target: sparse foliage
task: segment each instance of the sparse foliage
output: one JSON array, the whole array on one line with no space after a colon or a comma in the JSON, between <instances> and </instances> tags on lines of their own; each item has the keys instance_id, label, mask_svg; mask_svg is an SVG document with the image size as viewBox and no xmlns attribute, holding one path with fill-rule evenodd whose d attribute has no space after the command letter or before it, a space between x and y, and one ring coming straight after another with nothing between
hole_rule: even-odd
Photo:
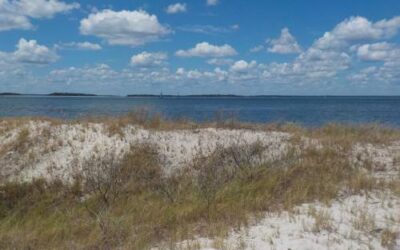
<instances>
[{"instance_id":1,"label":"sparse foliage","mask_svg":"<svg viewBox=\"0 0 400 250\"><path fill-rule=\"evenodd\" d=\"M289 125L280 125L281 130L292 132L291 144L281 157L271 158L265 157L271 146L258 141L249 145L239 140L226 147L220 145L210 153L199 154L186 168L166 173L162 155L154 144L134 144L123 154L112 148L95 153L83 163L74 183L52 182L37 180L31 183L8 183L0 186L0 249L50 249L56 247L75 249L83 248L96 249L146 249L161 242L168 242L168 246L173 246L176 241L190 238L194 235L207 236L222 236L233 227L240 227L248 225L250 217L255 217L267 211L272 212L291 209L300 204L317 201L328 202L339 196L357 194L376 189L388 188L399 194L400 186L396 180L389 183L383 183L370 175L371 167L360 158L357 166L351 159L351 146L361 138L361 133L373 133L372 142L381 142L397 136L397 132L369 127L358 130L335 125L311 130ZM114 127L108 127L110 136L118 135L124 137L123 129L128 123L158 129L178 128L173 123L150 115L147 111L131 114L118 121ZM332 231L331 216L323 211L315 211L310 215L315 219L314 232ZM376 227L373 216L358 214L353 223L355 230L369 232ZM28 149L32 138L30 132L22 131L15 139L21 144L13 144L18 149ZM382 246L390 248L396 240L394 231L385 230L380 234ZM229 123L221 123L221 128L229 128ZM50 130L41 134L47 137L51 136ZM191 126L189 122L179 126L187 128ZM232 128L239 126L236 122L231 122ZM277 129L273 127L263 129Z\"/></svg>"}]
</instances>

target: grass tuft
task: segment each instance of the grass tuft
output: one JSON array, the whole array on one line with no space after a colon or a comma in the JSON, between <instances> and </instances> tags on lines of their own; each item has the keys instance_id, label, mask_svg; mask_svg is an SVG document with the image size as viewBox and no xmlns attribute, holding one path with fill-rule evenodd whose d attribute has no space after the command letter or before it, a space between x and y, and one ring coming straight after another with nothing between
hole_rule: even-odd
<instances>
[{"instance_id":1,"label":"grass tuft","mask_svg":"<svg viewBox=\"0 0 400 250\"><path fill-rule=\"evenodd\" d=\"M228 147L217 146L211 154L199 154L189 166L172 173L166 173L157 146L149 144L132 145L129 152L121 159L112 154L106 154L90 158L82 165L82 172L76 176L74 183L48 182L41 180L25 183L10 182L0 185L0 249L115 249L147 249L153 246L174 246L176 242L199 236L215 237L223 239L232 228L242 228L266 212L278 212L292 209L297 205L319 201L327 203L343 194L357 194L371 191L378 188L390 188L400 193L398 182L384 183L368 175L371 168L368 163L354 164L351 158L354 143L386 143L397 138L398 131L370 126L358 128L330 125L312 130L290 125L271 125L262 129L279 129L294 134L287 152L278 159L268 159L264 157L269 147L259 142L247 145L239 142ZM124 137L124 127L133 124L155 129L193 128L197 126L188 121L178 124L144 110L135 112L108 124L108 133ZM330 216L325 211L315 211L312 215L316 223L311 231L317 232L333 230ZM354 229L370 232L375 226L373 217L361 214L353 222ZM29 131L21 130L13 146L17 150L27 150L32 140ZM218 127L225 128L245 127L233 120L226 122L225 118L219 118ZM394 236L388 232L382 232L382 246L390 247ZM319 142L314 144L303 138L308 137ZM365 132L372 136L365 140ZM199 246L195 245L187 247L194 249ZM217 245L222 247L222 242Z\"/></svg>"}]
</instances>

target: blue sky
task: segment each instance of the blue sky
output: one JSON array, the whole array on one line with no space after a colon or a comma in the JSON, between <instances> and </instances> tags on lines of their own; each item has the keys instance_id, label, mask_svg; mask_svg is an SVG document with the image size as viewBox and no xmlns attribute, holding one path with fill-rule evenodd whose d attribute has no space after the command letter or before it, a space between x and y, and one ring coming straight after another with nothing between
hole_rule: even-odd
<instances>
[{"instance_id":1,"label":"blue sky","mask_svg":"<svg viewBox=\"0 0 400 250\"><path fill-rule=\"evenodd\" d=\"M0 92L46 93L57 91L123 95L165 92L171 94L250 94L315 95L400 95L400 0L337 0L333 1L311 0L298 1L290 0L277 1L209 0L150 1L140 0L123 1L0 0Z\"/></svg>"}]
</instances>

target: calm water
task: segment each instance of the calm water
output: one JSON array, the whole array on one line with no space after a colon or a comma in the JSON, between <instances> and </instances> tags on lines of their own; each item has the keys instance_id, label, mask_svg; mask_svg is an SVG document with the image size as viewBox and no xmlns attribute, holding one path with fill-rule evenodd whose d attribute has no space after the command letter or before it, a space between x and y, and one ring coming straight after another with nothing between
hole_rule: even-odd
<instances>
[{"instance_id":1,"label":"calm water","mask_svg":"<svg viewBox=\"0 0 400 250\"><path fill-rule=\"evenodd\" d=\"M218 111L234 114L239 120L255 122L294 122L306 125L319 125L331 122L353 123L376 122L400 127L400 97L273 97L251 98L149 98L101 97L58 97L36 96L2 96L0 100L0 117L39 116L44 116L60 118L77 118L85 116L112 115L121 115L139 107L147 107L170 118L186 117L199 121L213 119Z\"/></svg>"}]
</instances>

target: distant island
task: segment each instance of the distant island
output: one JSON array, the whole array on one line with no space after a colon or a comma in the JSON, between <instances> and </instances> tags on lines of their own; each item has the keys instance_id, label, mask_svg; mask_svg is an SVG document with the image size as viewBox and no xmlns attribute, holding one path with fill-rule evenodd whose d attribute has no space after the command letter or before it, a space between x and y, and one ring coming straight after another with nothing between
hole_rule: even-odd
<instances>
[{"instance_id":1,"label":"distant island","mask_svg":"<svg viewBox=\"0 0 400 250\"><path fill-rule=\"evenodd\" d=\"M246 95L224 94L200 94L178 95L165 95L161 94L157 95L155 94L131 94L126 96L126 97L131 98L269 98L290 97L306 97L304 96L299 96L279 95ZM327 97L325 96L306 96L309 97Z\"/></svg>"},{"instance_id":2,"label":"distant island","mask_svg":"<svg viewBox=\"0 0 400 250\"><path fill-rule=\"evenodd\" d=\"M94 94L79 93L75 93L61 92L55 92L47 95L50 96L98 96Z\"/></svg>"},{"instance_id":3,"label":"distant island","mask_svg":"<svg viewBox=\"0 0 400 250\"><path fill-rule=\"evenodd\" d=\"M132 94L126 96L132 98L138 97L141 98L176 98L184 97L199 98L210 98L214 97L216 98L227 97L231 98L232 97L246 97L244 96L229 94L223 95L225 94L208 94L190 95L163 95L145 94Z\"/></svg>"},{"instance_id":4,"label":"distant island","mask_svg":"<svg viewBox=\"0 0 400 250\"><path fill-rule=\"evenodd\" d=\"M0 93L0 96L13 96L20 95L22 94L9 92L3 92L5 93Z\"/></svg>"}]
</instances>

